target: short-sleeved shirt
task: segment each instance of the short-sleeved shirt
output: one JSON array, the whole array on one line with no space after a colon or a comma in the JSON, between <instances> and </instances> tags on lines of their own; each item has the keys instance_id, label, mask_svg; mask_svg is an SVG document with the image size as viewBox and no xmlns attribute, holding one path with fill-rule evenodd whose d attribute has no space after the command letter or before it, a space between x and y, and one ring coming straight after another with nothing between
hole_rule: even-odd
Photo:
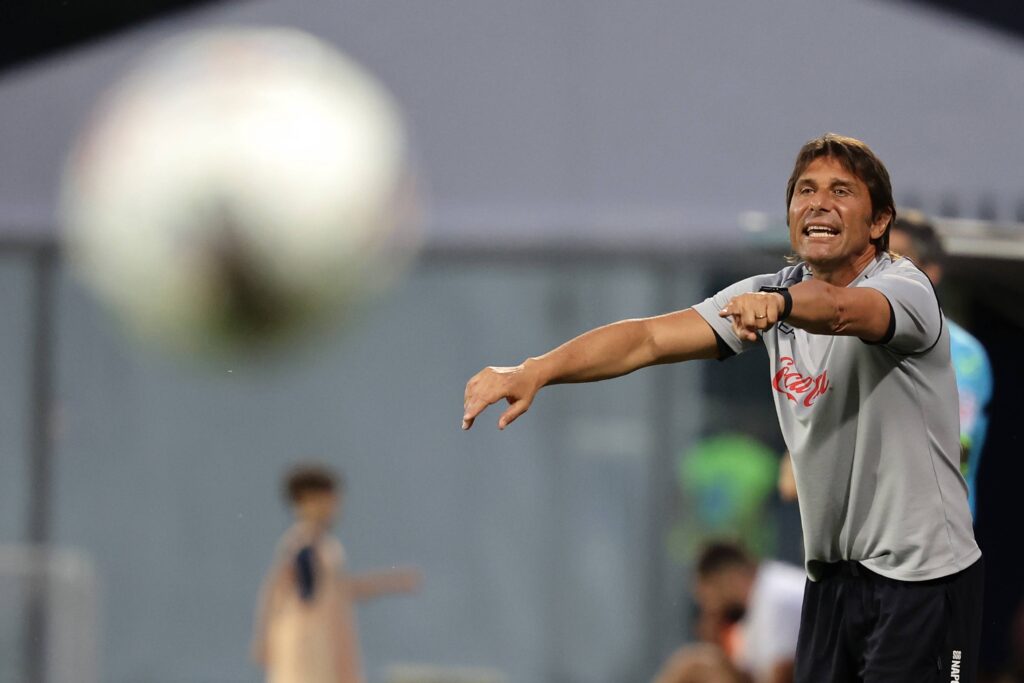
<instances>
[{"instance_id":1,"label":"short-sleeved shirt","mask_svg":"<svg viewBox=\"0 0 1024 683\"><path fill-rule=\"evenodd\" d=\"M296 524L286 532L279 543L274 566L271 571L266 615L267 683L364 683L353 605L345 579L345 552L340 542L331 535L313 535L301 524ZM315 586L310 596L303 598L296 576L295 565L298 552L311 547L314 566Z\"/></svg>"},{"instance_id":2,"label":"short-sleeved shirt","mask_svg":"<svg viewBox=\"0 0 1024 683\"><path fill-rule=\"evenodd\" d=\"M728 319L718 314L733 297L769 286L793 286L813 276L804 263L738 282L695 306L730 352L741 353L762 344L769 351L771 387L783 436L792 456L804 537L807 573L812 580L820 578L821 564L851 559L888 578L911 581L939 578L967 568L980 557L967 500L967 488L959 468L960 446L957 391L951 359L948 328L929 279L908 260L880 254L847 286L875 288L887 298L892 312L889 331L883 341L873 344L851 336L813 334L783 322L766 331L756 343L737 338Z\"/></svg>"}]
</instances>

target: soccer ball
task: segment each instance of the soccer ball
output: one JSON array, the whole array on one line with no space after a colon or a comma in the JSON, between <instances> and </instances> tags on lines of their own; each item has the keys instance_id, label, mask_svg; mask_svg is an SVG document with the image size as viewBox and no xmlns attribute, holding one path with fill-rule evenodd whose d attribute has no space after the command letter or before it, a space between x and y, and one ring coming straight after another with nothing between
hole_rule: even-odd
<instances>
[{"instance_id":1,"label":"soccer ball","mask_svg":"<svg viewBox=\"0 0 1024 683\"><path fill-rule=\"evenodd\" d=\"M396 280L416 246L405 136L398 110L390 95L358 65L314 37L290 29L233 29L190 33L159 48L112 90L79 137L66 165L61 198L68 254L86 283L140 334L184 351L228 351L271 347L332 320L349 321L364 303Z\"/></svg>"}]
</instances>

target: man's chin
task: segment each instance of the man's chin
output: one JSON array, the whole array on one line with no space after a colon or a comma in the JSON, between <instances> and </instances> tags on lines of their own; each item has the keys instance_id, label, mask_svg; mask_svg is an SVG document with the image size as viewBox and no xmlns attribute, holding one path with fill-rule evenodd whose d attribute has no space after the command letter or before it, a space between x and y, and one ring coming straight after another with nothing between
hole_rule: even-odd
<instances>
[{"instance_id":1,"label":"man's chin","mask_svg":"<svg viewBox=\"0 0 1024 683\"><path fill-rule=\"evenodd\" d=\"M826 268L837 263L842 259L841 255L833 253L824 253L820 250L814 249L797 250L797 255L801 261L806 263L813 268Z\"/></svg>"}]
</instances>

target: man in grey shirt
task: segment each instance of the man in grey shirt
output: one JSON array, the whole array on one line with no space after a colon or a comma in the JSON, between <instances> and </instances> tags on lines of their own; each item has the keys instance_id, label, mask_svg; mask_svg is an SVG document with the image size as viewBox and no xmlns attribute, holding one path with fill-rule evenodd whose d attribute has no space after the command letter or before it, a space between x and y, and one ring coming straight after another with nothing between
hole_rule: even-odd
<instances>
[{"instance_id":1,"label":"man in grey shirt","mask_svg":"<svg viewBox=\"0 0 1024 683\"><path fill-rule=\"evenodd\" d=\"M786 189L791 249L801 261L776 273L740 281L692 308L651 318L627 320L592 330L543 355L513 367L487 367L468 381L465 394L463 428L467 430L486 407L504 399L509 405L498 420L501 430L527 410L539 388L550 384L593 381L620 376L646 366L694 359L723 358L763 345L771 360L771 379L780 425L793 459L805 540L807 581L794 679L800 683L974 681L978 650L982 580L980 556L973 534L965 484L959 472L958 405L946 323L930 281L911 262L888 252L888 236L895 213L890 180L884 165L862 141L827 133L802 147Z\"/></svg>"}]
</instances>

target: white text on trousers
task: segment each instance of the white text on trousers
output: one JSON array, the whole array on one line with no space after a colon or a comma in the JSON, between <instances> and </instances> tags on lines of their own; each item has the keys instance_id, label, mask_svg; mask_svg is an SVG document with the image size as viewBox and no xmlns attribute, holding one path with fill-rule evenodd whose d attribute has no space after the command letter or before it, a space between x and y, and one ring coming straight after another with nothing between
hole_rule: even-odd
<instances>
[{"instance_id":1,"label":"white text on trousers","mask_svg":"<svg viewBox=\"0 0 1024 683\"><path fill-rule=\"evenodd\" d=\"M950 683L958 683L961 679L960 673L961 667L962 652L958 650L954 650L952 653L952 657L950 679Z\"/></svg>"}]
</instances>

